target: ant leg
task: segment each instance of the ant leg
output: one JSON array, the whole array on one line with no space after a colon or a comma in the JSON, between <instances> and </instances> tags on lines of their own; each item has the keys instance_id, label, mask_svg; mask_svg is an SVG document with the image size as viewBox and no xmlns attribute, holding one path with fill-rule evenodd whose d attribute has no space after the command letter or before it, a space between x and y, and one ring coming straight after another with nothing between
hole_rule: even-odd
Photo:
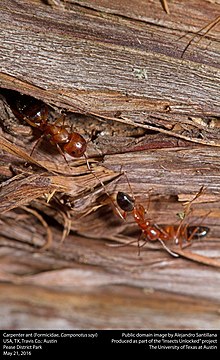
<instances>
[{"instance_id":1,"label":"ant leg","mask_svg":"<svg viewBox=\"0 0 220 360\"><path fill-rule=\"evenodd\" d=\"M35 143L31 151L30 155L31 157L35 149L39 144L42 140L44 136L44 134L42 134Z\"/></svg>"},{"instance_id":2,"label":"ant leg","mask_svg":"<svg viewBox=\"0 0 220 360\"><path fill-rule=\"evenodd\" d=\"M186 201L183 205L185 208L184 212L184 216L183 219L189 214L190 210L191 207L193 202L203 194L205 190L205 188L206 187L202 186L195 196L194 196L192 200L188 201Z\"/></svg>"},{"instance_id":3,"label":"ant leg","mask_svg":"<svg viewBox=\"0 0 220 360\"><path fill-rule=\"evenodd\" d=\"M140 244L140 240L143 233L144 232L142 232L139 237L138 240L138 256L140 256L141 248L142 248L149 242L150 242L148 238L146 236L143 240L143 242L144 243Z\"/></svg>"},{"instance_id":4,"label":"ant leg","mask_svg":"<svg viewBox=\"0 0 220 360\"><path fill-rule=\"evenodd\" d=\"M175 235L176 239L178 239L180 234L183 233L183 228L184 230L183 223L187 215L189 215L191 207L194 201L202 195L206 187L202 186L195 196L194 196L192 200L185 202L184 206L185 208L182 219L181 220L178 227ZM191 239L193 238L191 237L190 237ZM180 248L182 246L181 244Z\"/></svg>"},{"instance_id":5,"label":"ant leg","mask_svg":"<svg viewBox=\"0 0 220 360\"><path fill-rule=\"evenodd\" d=\"M64 126L64 124L66 116L65 114L60 114L62 115L58 118L57 119L54 124L55 125L59 124L61 121L63 123L62 127L65 128L69 126Z\"/></svg>"},{"instance_id":6,"label":"ant leg","mask_svg":"<svg viewBox=\"0 0 220 360\"><path fill-rule=\"evenodd\" d=\"M167 247L163 240L162 241L159 237L157 240L158 240L166 251L171 255L175 257L179 257L179 255L175 253ZM141 245L139 245L139 251L138 255L140 255L140 248L145 246L147 244L147 240L149 239L145 238L145 240L143 244ZM140 236L138 240L139 242L140 238Z\"/></svg>"},{"instance_id":7,"label":"ant leg","mask_svg":"<svg viewBox=\"0 0 220 360\"><path fill-rule=\"evenodd\" d=\"M125 175L130 191L132 195L133 200L136 201L134 193L130 182L127 175L126 171L123 171L124 176ZM149 211L150 203L150 191L153 189L149 189L149 193L148 200L147 210L144 212L148 212Z\"/></svg>"},{"instance_id":8,"label":"ant leg","mask_svg":"<svg viewBox=\"0 0 220 360\"><path fill-rule=\"evenodd\" d=\"M170 14L170 11L167 3L166 0L162 0L161 3L162 1L162 5L167 14Z\"/></svg>"},{"instance_id":9,"label":"ant leg","mask_svg":"<svg viewBox=\"0 0 220 360\"><path fill-rule=\"evenodd\" d=\"M109 199L110 199L111 203L119 216L121 219L125 220L125 216L123 216L123 215L118 208L114 203L113 200L106 187L102 180L97 176L91 167L89 163L87 155L84 152L84 156L86 161L87 167L88 169L91 173L99 182L103 188L105 192ZM119 176L123 175L121 174L117 175Z\"/></svg>"},{"instance_id":10,"label":"ant leg","mask_svg":"<svg viewBox=\"0 0 220 360\"><path fill-rule=\"evenodd\" d=\"M106 194L108 197L108 199L109 197L112 205L113 205L113 209L114 213L118 216L123 220L126 220L128 213L124 211L123 212L122 214L121 212L117 207L113 201L110 197L110 195Z\"/></svg>"},{"instance_id":11,"label":"ant leg","mask_svg":"<svg viewBox=\"0 0 220 360\"><path fill-rule=\"evenodd\" d=\"M143 245L140 245L140 241L143 234L143 232L141 232L139 236L137 241L138 251L138 256L140 256L140 251L141 247L143 247L146 243L145 241Z\"/></svg>"},{"instance_id":12,"label":"ant leg","mask_svg":"<svg viewBox=\"0 0 220 360\"><path fill-rule=\"evenodd\" d=\"M180 237L179 238L177 237L177 233L176 236L177 239L178 238L178 241L179 246L181 250L186 247L190 246L191 244L189 239L189 243L183 246L183 242L182 240L184 237L186 241L188 241L187 236L187 230L188 224L186 224L184 225L180 228L178 236L179 236L180 233ZM179 230L179 227L178 228Z\"/></svg>"},{"instance_id":13,"label":"ant leg","mask_svg":"<svg viewBox=\"0 0 220 360\"><path fill-rule=\"evenodd\" d=\"M138 250L138 256L140 256L140 251L141 247L143 247L147 242L145 241L141 246L140 241L140 240L143 234L143 232L141 232L137 240L133 240L125 244L119 244L118 247L128 246L133 244L137 242Z\"/></svg>"},{"instance_id":14,"label":"ant leg","mask_svg":"<svg viewBox=\"0 0 220 360\"><path fill-rule=\"evenodd\" d=\"M91 167L89 163L87 155L84 152L84 155L86 162L87 167L90 173L94 174L93 175L99 182L104 189L107 195L110 197L110 196L102 180L96 175L94 171Z\"/></svg>"},{"instance_id":15,"label":"ant leg","mask_svg":"<svg viewBox=\"0 0 220 360\"><path fill-rule=\"evenodd\" d=\"M186 224L184 230L184 235L187 242L188 243L183 246L182 244L182 240L180 244L181 251L184 247L184 249L190 246L191 246L191 241L193 238L193 237L199 228L197 227L194 229L189 237L187 236L187 232L188 224Z\"/></svg>"},{"instance_id":16,"label":"ant leg","mask_svg":"<svg viewBox=\"0 0 220 360\"><path fill-rule=\"evenodd\" d=\"M65 161L68 166L69 168L70 166L66 158L65 153L64 153L59 145L60 144L55 144L58 150L63 157Z\"/></svg>"},{"instance_id":17,"label":"ant leg","mask_svg":"<svg viewBox=\"0 0 220 360\"><path fill-rule=\"evenodd\" d=\"M205 35L209 32L218 24L220 20L220 16L219 16L216 18L210 23L202 28L193 35L191 39L185 47L183 51L182 50L181 59L193 41L196 37L196 36L200 35L201 36L197 42L196 41L197 45ZM202 35L201 33L204 29L205 31Z\"/></svg>"},{"instance_id":18,"label":"ant leg","mask_svg":"<svg viewBox=\"0 0 220 360\"><path fill-rule=\"evenodd\" d=\"M186 240L189 242L193 239L194 235L196 234L199 229L199 228L207 217L208 217L211 212L210 210L208 213L203 216L199 224L195 228L190 235Z\"/></svg>"},{"instance_id":19,"label":"ant leg","mask_svg":"<svg viewBox=\"0 0 220 360\"><path fill-rule=\"evenodd\" d=\"M152 189L149 189L148 192L148 197L147 208L146 212L148 213L149 212L150 204L150 195L151 197L150 192Z\"/></svg>"},{"instance_id":20,"label":"ant leg","mask_svg":"<svg viewBox=\"0 0 220 360\"><path fill-rule=\"evenodd\" d=\"M180 256L168 248L164 242L164 241L159 238L158 239L158 240L166 251L171 255L175 257L179 257Z\"/></svg>"},{"instance_id":21,"label":"ant leg","mask_svg":"<svg viewBox=\"0 0 220 360\"><path fill-rule=\"evenodd\" d=\"M131 245L136 243L138 241L136 240L132 240L127 243L119 244L108 244L108 246L113 247L123 247Z\"/></svg>"}]
</instances>

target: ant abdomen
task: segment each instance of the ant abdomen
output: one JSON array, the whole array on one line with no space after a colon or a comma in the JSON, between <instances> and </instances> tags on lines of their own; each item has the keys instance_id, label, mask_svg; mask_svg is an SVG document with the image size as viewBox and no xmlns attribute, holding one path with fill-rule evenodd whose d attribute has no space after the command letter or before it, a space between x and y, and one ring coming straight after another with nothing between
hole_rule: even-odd
<instances>
[{"instance_id":1,"label":"ant abdomen","mask_svg":"<svg viewBox=\"0 0 220 360\"><path fill-rule=\"evenodd\" d=\"M189 236L191 236L193 234L192 238L194 239L198 239L204 237L209 233L210 229L208 227L204 226L189 226L187 230L188 237Z\"/></svg>"},{"instance_id":2,"label":"ant abdomen","mask_svg":"<svg viewBox=\"0 0 220 360\"><path fill-rule=\"evenodd\" d=\"M168 253L175 257L179 256L169 248L165 243L172 242L176 245L179 245L181 249L190 245L191 240L199 238L204 237L208 234L209 228L205 226L189 226L181 221L178 226L174 225L168 225L160 226L153 222L146 216L147 212L145 208L142 204L137 204L135 200L134 196L132 197L126 193L122 192L118 192L116 200L119 208L125 212L123 218L126 218L127 213L131 213L135 221L139 227L141 231L141 233L137 241L140 255L140 247L145 246L140 244L141 235L142 237L143 235L145 243L148 241L159 241ZM199 192L196 194L195 198L191 201L190 206L197 197L201 195L203 188L201 188Z\"/></svg>"},{"instance_id":3,"label":"ant abdomen","mask_svg":"<svg viewBox=\"0 0 220 360\"><path fill-rule=\"evenodd\" d=\"M87 147L87 143L86 140L79 134L74 132L69 135L69 139L67 143L63 146L63 150L71 156L75 157L76 158L80 157L84 155Z\"/></svg>"}]
</instances>

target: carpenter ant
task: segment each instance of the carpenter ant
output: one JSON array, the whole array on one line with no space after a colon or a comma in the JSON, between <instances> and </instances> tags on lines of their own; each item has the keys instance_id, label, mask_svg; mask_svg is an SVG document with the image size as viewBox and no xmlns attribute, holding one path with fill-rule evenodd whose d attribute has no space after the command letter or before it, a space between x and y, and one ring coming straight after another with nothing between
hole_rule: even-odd
<instances>
[{"instance_id":1,"label":"carpenter ant","mask_svg":"<svg viewBox=\"0 0 220 360\"><path fill-rule=\"evenodd\" d=\"M10 105L12 111L16 117L20 120L24 120L31 126L40 130L42 134L35 144L31 152L31 156L34 150L39 143L43 137L48 137L51 144L55 145L64 158L68 165L65 155L66 153L75 158L85 157L88 165L87 158L85 154L87 146L87 142L80 134L76 132L68 131L64 125L65 124L59 125L60 121L64 122L64 117L62 116L56 120L56 122L51 124L48 120L48 115L49 111L48 106L41 101L30 98L26 95L23 100L19 99L12 104L12 101Z\"/></svg>"},{"instance_id":2,"label":"carpenter ant","mask_svg":"<svg viewBox=\"0 0 220 360\"><path fill-rule=\"evenodd\" d=\"M144 241L143 247L148 241L150 242L159 241L166 250L168 252L172 255L177 257L178 255L169 248L165 243L173 241L176 245L179 244L180 248L183 248L183 240L187 243L184 247L189 246L192 239L203 237L207 235L209 231L209 228L204 226L188 226L187 224L183 224L183 219L178 226L169 225L167 226L159 226L151 221L146 216L146 210L142 204L136 204L135 198L124 192L118 192L116 200L119 208L124 212L123 217L125 218L129 212L133 215L135 221L141 230L141 234L137 241L139 250L137 254L140 254L140 239L143 235ZM194 200L201 194L202 190L200 190L193 200L191 200L188 206L188 210Z\"/></svg>"},{"instance_id":3,"label":"carpenter ant","mask_svg":"<svg viewBox=\"0 0 220 360\"><path fill-rule=\"evenodd\" d=\"M66 158L65 153L75 158L85 157L87 168L101 185L105 191L106 194L110 197L105 185L101 179L97 176L90 166L86 152L87 148L87 142L82 135L76 132L67 130L67 126L64 125L64 117L63 115L53 123L50 123L48 119L49 115L49 107L45 103L30 96L24 95L16 96L14 91L5 91L4 94L9 105L13 113L19 120L24 121L34 128L38 129L42 133L34 145L30 155L31 156L39 143L44 137L48 137L51 144L56 146L58 150L69 167L69 164Z\"/></svg>"}]
</instances>

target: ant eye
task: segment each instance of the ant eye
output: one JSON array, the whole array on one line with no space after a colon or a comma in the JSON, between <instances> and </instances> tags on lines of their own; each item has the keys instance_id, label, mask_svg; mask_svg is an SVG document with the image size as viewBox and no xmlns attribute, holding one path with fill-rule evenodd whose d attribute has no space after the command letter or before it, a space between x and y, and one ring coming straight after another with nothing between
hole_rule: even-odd
<instances>
[{"instance_id":1,"label":"ant eye","mask_svg":"<svg viewBox=\"0 0 220 360\"><path fill-rule=\"evenodd\" d=\"M126 212L130 212L134 210L134 199L130 196L127 194L122 192L118 192L117 197L117 203L118 205L122 210Z\"/></svg>"}]
</instances>

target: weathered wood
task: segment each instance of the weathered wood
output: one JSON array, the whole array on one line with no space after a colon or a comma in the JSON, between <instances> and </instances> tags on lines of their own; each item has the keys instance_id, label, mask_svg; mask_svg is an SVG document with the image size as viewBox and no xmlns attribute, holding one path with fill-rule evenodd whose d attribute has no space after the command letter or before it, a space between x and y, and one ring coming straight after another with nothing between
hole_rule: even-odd
<instances>
[{"instance_id":1,"label":"weathered wood","mask_svg":"<svg viewBox=\"0 0 220 360\"><path fill-rule=\"evenodd\" d=\"M215 329L219 328L218 314L219 308L219 303L211 302L203 299L198 302L191 297L164 293L158 290L154 291L150 288L146 287L143 289L113 285L106 288L96 287L94 293L88 292L83 293L81 289L75 289L72 293L68 290L59 291L48 289L44 287L30 285L22 286L13 285L4 283L0 287L0 296L1 310L4 315L1 319L1 324L4 329L58 329L62 330L85 329L99 330L104 329L136 329L155 330L159 329L168 330L171 328L180 329ZM76 270L71 272L63 273L64 277L72 275L74 283L79 275ZM85 287L85 273L82 279L83 287ZM96 276L88 270L87 275Z\"/></svg>"},{"instance_id":2,"label":"weathered wood","mask_svg":"<svg viewBox=\"0 0 220 360\"><path fill-rule=\"evenodd\" d=\"M23 245L15 237L18 224L14 224L14 229L10 226L5 225L5 239L1 248L1 280L12 284L2 283L0 292L1 314L1 328L20 328L105 329L116 328L135 329L167 329L171 328L180 329L219 329L219 270L191 263L186 260L173 258L162 250L143 250L139 258L133 247L117 248L108 247L106 241L81 238L74 235L69 236L61 247L59 232L54 233L54 241L52 247L46 252L36 252L33 247L33 241L36 245L42 237L34 231L34 224L29 217L23 229ZM205 242L194 244L194 251L201 251L211 255L215 254L215 244ZM8 314L7 319L2 316Z\"/></svg>"},{"instance_id":3,"label":"weathered wood","mask_svg":"<svg viewBox=\"0 0 220 360\"><path fill-rule=\"evenodd\" d=\"M3 91L0 106L2 124L0 143L1 208L0 221L0 328L73 329L219 329L219 306L220 210L219 206L220 170L219 149L220 144L219 119L219 27L218 23L202 40L198 35L183 55L183 51L193 35L219 16L219 5L209 1L194 0L190 2L182 1L169 3L170 15L166 14L158 0L146 4L139 1L69 1L48 7L39 0L29 1L2 0L0 7L1 16L0 31L1 44L0 83L2 87L28 94L53 105L58 114L61 109L70 110L65 121L89 140L91 133L96 132L88 145L88 157L98 179L89 171L84 160L71 160L69 168L53 145L44 141L29 157L36 134L30 126L15 119L5 100ZM119 218L113 205L117 191L133 192L136 200L145 206L152 221L160 225L177 224L183 209L182 202L189 200L200 190L201 186L205 187L203 194L198 198L186 220L190 224L204 224L211 229L207 236L193 242L187 250L213 260L213 268L182 257L174 258L163 249L160 243L147 243L138 257L136 246L114 247L138 239L139 230L131 215L124 221ZM40 249L47 244L47 229L36 212L46 219L53 236L52 244L47 251ZM126 171L131 189L125 176L115 179L120 171ZM21 192L24 185L30 199L23 199ZM24 207L14 209L16 203L30 205L29 211ZM57 191L47 204L45 197L49 199L55 185ZM49 181L45 192L42 181ZM28 180L40 179L40 185ZM106 183L106 188L102 187L99 179Z\"/></svg>"},{"instance_id":4,"label":"weathered wood","mask_svg":"<svg viewBox=\"0 0 220 360\"><path fill-rule=\"evenodd\" d=\"M191 51L187 52L187 60L180 57L188 39L185 31L198 30L218 15L218 7L203 0L203 7L199 1L192 1L186 16L183 5L177 5L173 10L172 21L160 8L159 0L152 4L149 18L149 8L143 6L141 17L141 7L132 4L132 8L126 1L125 15L135 19L135 14L140 13L140 22L106 14L110 11L104 8L105 13L94 12L73 5L70 12L32 3L3 0L1 6L1 33L2 39L1 84L27 93L72 110L91 112L112 116L118 111L140 123L146 121L155 125L156 119L146 118L166 114L169 108L169 119L164 120L167 128L171 127L170 122L185 119L185 115L219 115L218 93L219 75L219 44L216 39L220 29L216 26L204 41L203 48L197 47L192 49L196 56L191 55ZM158 14L162 20L158 23ZM209 47L206 41L212 41ZM124 11L123 6L119 13Z\"/></svg>"}]
</instances>

